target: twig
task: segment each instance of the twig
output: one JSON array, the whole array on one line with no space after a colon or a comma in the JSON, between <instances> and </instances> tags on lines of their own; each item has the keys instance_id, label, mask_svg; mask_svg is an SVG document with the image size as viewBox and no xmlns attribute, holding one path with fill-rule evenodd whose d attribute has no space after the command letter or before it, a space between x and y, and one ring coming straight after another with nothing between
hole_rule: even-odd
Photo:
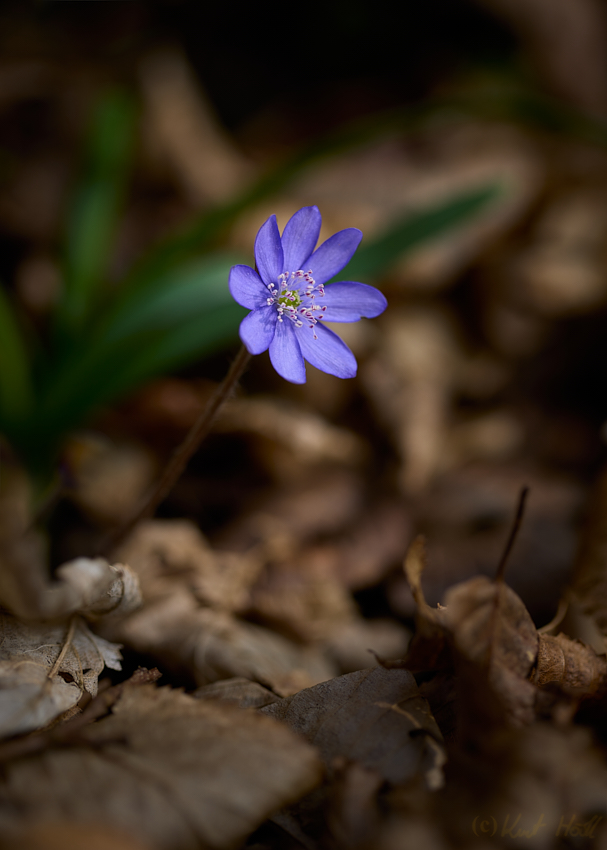
<instances>
[{"instance_id":1,"label":"twig","mask_svg":"<svg viewBox=\"0 0 607 850\"><path fill-rule=\"evenodd\" d=\"M496 590L490 621L490 637L487 648L487 668L490 668L493 656L493 652L497 639L497 634L499 613L504 585L504 576L506 564L522 522L526 501L529 491L529 486L524 486L520 492L518 502L517 509L511 529L497 569L495 580Z\"/></svg>"},{"instance_id":2,"label":"twig","mask_svg":"<svg viewBox=\"0 0 607 850\"><path fill-rule=\"evenodd\" d=\"M121 543L141 520L151 515L172 489L184 470L188 462L210 430L214 420L221 406L230 396L248 364L251 356L243 345L223 381L213 394L206 407L168 463L161 477L154 488L132 514L113 532L105 538L97 554L108 554Z\"/></svg>"},{"instance_id":3,"label":"twig","mask_svg":"<svg viewBox=\"0 0 607 850\"><path fill-rule=\"evenodd\" d=\"M500 561L498 567L495 579L496 582L503 582L506 564L520 527L524 513L525 505L529 491L529 487L525 485L520 492L517 510L509 536Z\"/></svg>"}]
</instances>

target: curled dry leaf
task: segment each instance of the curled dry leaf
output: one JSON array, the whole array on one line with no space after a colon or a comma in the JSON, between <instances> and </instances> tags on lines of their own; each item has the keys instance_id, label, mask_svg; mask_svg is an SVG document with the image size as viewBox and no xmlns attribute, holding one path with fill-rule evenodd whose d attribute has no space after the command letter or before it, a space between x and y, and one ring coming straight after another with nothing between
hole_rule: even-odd
<instances>
[{"instance_id":1,"label":"curled dry leaf","mask_svg":"<svg viewBox=\"0 0 607 850\"><path fill-rule=\"evenodd\" d=\"M81 613L92 620L114 615L126 614L138 607L141 602L138 578L130 568L121 564L111 565L103 558L80 558L62 565L56 572L56 581L51 582L46 578L44 568L40 562L29 559L25 562L25 570L21 581L16 571L19 563L9 558L2 565L6 567L0 580L0 600L3 606L24 620L49 620L67 617L75 613Z\"/></svg>"},{"instance_id":2,"label":"curled dry leaf","mask_svg":"<svg viewBox=\"0 0 607 850\"><path fill-rule=\"evenodd\" d=\"M66 618L78 612L92 618L105 617L113 613L122 614L135 609L141 601L137 577L128 567L121 564L111 565L102 558L79 558L59 567L54 580L50 580L42 537L31 529L29 481L20 470L10 469L7 475L4 469L0 480L0 558L2 565L0 572L0 606L21 619L36 621Z\"/></svg>"},{"instance_id":3,"label":"curled dry leaf","mask_svg":"<svg viewBox=\"0 0 607 850\"><path fill-rule=\"evenodd\" d=\"M117 670L121 669L119 647L92 633L81 618L75 616L70 622L59 624L26 624L6 613L0 616L2 640L0 648L0 735L5 736L27 732L45 725L77 704L85 691L94 697L97 692L98 677L105 666Z\"/></svg>"},{"instance_id":4,"label":"curled dry leaf","mask_svg":"<svg viewBox=\"0 0 607 850\"><path fill-rule=\"evenodd\" d=\"M262 713L281 720L318 747L324 762L329 765L336 756L359 762L364 766L377 772L390 783L403 783L420 774L431 789L442 785L442 769L445 759L440 732L427 703L420 695L413 676L406 670L388 670L378 667L335 678L261 709Z\"/></svg>"},{"instance_id":5,"label":"curled dry leaf","mask_svg":"<svg viewBox=\"0 0 607 850\"><path fill-rule=\"evenodd\" d=\"M224 612L201 607L186 589L145 605L111 631L112 638L122 641L138 651L151 654L172 669L186 670L201 685L236 676L255 680L271 687L282 695L292 694L304 687L332 678L335 668L313 647L302 647L262 627L239 620Z\"/></svg>"},{"instance_id":6,"label":"curled dry leaf","mask_svg":"<svg viewBox=\"0 0 607 850\"><path fill-rule=\"evenodd\" d=\"M144 601L142 608L127 618L103 626L106 637L126 643L138 651L152 654L173 669L187 670L200 685L235 676L256 680L274 688L283 696L332 677L336 671L316 647L303 647L271 631L236 618L231 613L248 603L251 585L257 577L262 563L257 555L213 551L193 524L182 521L149 521L139 526L120 551L121 557L129 562L140 577Z\"/></svg>"},{"instance_id":7,"label":"curled dry leaf","mask_svg":"<svg viewBox=\"0 0 607 850\"><path fill-rule=\"evenodd\" d=\"M407 552L404 564L404 571L416 604L416 629L403 666L413 672L440 669L450 664L450 658L447 645L447 633L443 622L444 608L431 608L426 602L421 583L421 576L426 565L425 538L419 535L412 543Z\"/></svg>"},{"instance_id":8,"label":"curled dry leaf","mask_svg":"<svg viewBox=\"0 0 607 850\"><path fill-rule=\"evenodd\" d=\"M535 688L528 680L537 657L538 637L533 621L519 597L503 583L491 581L485 577L478 577L450 588L445 598L445 623L450 633L456 656L456 669L461 672L459 685L462 699L468 703L468 720L472 720L471 733L482 716L488 728L505 721L514 725L529 723L534 719Z\"/></svg>"},{"instance_id":9,"label":"curled dry leaf","mask_svg":"<svg viewBox=\"0 0 607 850\"><path fill-rule=\"evenodd\" d=\"M0 829L5 833L62 819L85 823L98 823L127 832L159 850L195 850L201 846L212 848L235 848L277 808L297 800L321 781L321 765L315 750L284 726L258 714L211 701L197 700L171 689L147 685L125 689L111 716L83 730L77 746L50 749L37 756L6 763L1 783L3 804L0 813Z\"/></svg>"},{"instance_id":10,"label":"curled dry leaf","mask_svg":"<svg viewBox=\"0 0 607 850\"><path fill-rule=\"evenodd\" d=\"M45 725L76 705L84 693L96 694L98 677L105 666L120 670L120 648L93 634L82 619L112 620L135 609L141 600L137 578L125 565L109 565L104 559L81 558L63 565L58 569L54 581L48 578L41 539L29 528L28 485L23 476L13 470L0 480L0 552L2 564L0 572L0 604L4 610L0 615L1 642L0 649L0 735L9 735L29 731Z\"/></svg>"},{"instance_id":11,"label":"curled dry leaf","mask_svg":"<svg viewBox=\"0 0 607 850\"><path fill-rule=\"evenodd\" d=\"M600 656L590 647L578 640L573 640L562 634L555 636L540 633L538 652L537 665L532 681L542 687L555 687L564 694L574 697L602 696L607 688L607 661L604 656Z\"/></svg>"},{"instance_id":12,"label":"curled dry leaf","mask_svg":"<svg viewBox=\"0 0 607 850\"><path fill-rule=\"evenodd\" d=\"M212 550L197 526L186 520L149 520L140 523L119 551L121 559L128 563L138 576L146 602L165 597L183 586L188 587L198 601L220 610L237 611L248 606L250 587L257 578L262 565L258 556Z\"/></svg>"},{"instance_id":13,"label":"curled dry leaf","mask_svg":"<svg viewBox=\"0 0 607 850\"><path fill-rule=\"evenodd\" d=\"M405 563L405 573L417 605L416 631L406 658L401 662L381 662L386 667L402 667L416 671L440 671L440 675L424 686L433 707L443 718L443 726L449 730L455 723L452 716L457 707L461 735L477 737L505 724L514 727L530 723L546 704L544 700L538 700L537 687L548 690L555 696L569 701L603 696L607 690L607 661L586 644L562 635L539 634L522 600L505 583L478 577L454 586L445 595L445 606L434 609L427 605L420 585L425 558L422 538L417 538L409 549ZM457 701L452 696L453 672L457 674Z\"/></svg>"}]
</instances>

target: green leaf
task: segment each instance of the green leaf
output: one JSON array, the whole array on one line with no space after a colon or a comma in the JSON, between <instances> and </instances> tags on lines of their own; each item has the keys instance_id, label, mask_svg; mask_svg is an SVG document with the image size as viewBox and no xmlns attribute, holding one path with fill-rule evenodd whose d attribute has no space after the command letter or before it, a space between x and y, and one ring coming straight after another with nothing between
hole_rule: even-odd
<instances>
[{"instance_id":1,"label":"green leaf","mask_svg":"<svg viewBox=\"0 0 607 850\"><path fill-rule=\"evenodd\" d=\"M197 316L202 316L214 309L233 302L228 287L229 272L233 265L243 262L243 258L233 252L217 252L211 255L193 260L152 281L145 290L128 291L115 302L103 324L103 335L105 344L113 344L119 339L147 330L162 331Z\"/></svg>"},{"instance_id":2,"label":"green leaf","mask_svg":"<svg viewBox=\"0 0 607 850\"><path fill-rule=\"evenodd\" d=\"M25 417L32 406L33 396L29 361L24 341L15 312L4 289L0 286L0 413L3 423L10 423Z\"/></svg>"},{"instance_id":3,"label":"green leaf","mask_svg":"<svg viewBox=\"0 0 607 850\"><path fill-rule=\"evenodd\" d=\"M65 286L64 295L57 311L56 319L59 330L73 336L83 328L97 304L100 286L104 280L111 251L111 244L126 188L133 146L136 121L136 108L131 98L121 91L113 91L102 99L95 114L84 159L82 180L75 193L69 214L65 260Z\"/></svg>"},{"instance_id":4,"label":"green leaf","mask_svg":"<svg viewBox=\"0 0 607 850\"><path fill-rule=\"evenodd\" d=\"M104 374L98 392L104 394L100 401L105 402L123 395L129 390L147 380L181 367L210 354L238 339L238 327L247 310L232 302L214 308L204 314L193 315L176 326L157 331L154 336L145 338L141 334L131 338L131 342L137 342L136 350L123 360L119 369Z\"/></svg>"},{"instance_id":5,"label":"green leaf","mask_svg":"<svg viewBox=\"0 0 607 850\"><path fill-rule=\"evenodd\" d=\"M375 278L383 273L399 258L409 251L462 225L471 219L504 191L499 185L489 185L459 194L421 212L408 213L391 225L384 234L367 245L362 245L347 266L339 275L340 280L347 279L364 281L370 278Z\"/></svg>"},{"instance_id":6,"label":"green leaf","mask_svg":"<svg viewBox=\"0 0 607 850\"><path fill-rule=\"evenodd\" d=\"M152 291L127 293L100 318L97 324L81 342L76 352L65 352L61 362L47 378L40 402L39 415L45 422L45 430L52 436L78 424L94 408L110 402L143 381L208 354L237 337L238 324L246 312L233 301L228 288L229 268L243 258L232 253L223 252L191 263L155 282Z\"/></svg>"}]
</instances>

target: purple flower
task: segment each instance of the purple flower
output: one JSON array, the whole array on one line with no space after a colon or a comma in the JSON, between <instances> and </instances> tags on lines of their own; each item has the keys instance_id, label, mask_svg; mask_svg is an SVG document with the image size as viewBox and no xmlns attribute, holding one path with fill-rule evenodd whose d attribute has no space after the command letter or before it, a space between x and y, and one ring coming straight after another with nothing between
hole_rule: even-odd
<instances>
[{"instance_id":1,"label":"purple flower","mask_svg":"<svg viewBox=\"0 0 607 850\"><path fill-rule=\"evenodd\" d=\"M304 360L323 371L341 378L354 377L358 368L351 351L337 335L323 325L323 321L340 322L354 322L363 317L373 318L385 310L387 302L382 293L374 287L359 282L338 282L325 286L350 260L362 239L361 231L353 227L336 233L315 250L321 227L321 214L316 206L302 208L291 217L280 237L275 214L262 225L257 235L254 249L257 271L245 265L233 266L229 279L230 292L238 303L251 310L240 325L240 337L250 354L258 354L268 349L272 365L281 376L294 383L304 383L306 379Z\"/></svg>"}]
</instances>

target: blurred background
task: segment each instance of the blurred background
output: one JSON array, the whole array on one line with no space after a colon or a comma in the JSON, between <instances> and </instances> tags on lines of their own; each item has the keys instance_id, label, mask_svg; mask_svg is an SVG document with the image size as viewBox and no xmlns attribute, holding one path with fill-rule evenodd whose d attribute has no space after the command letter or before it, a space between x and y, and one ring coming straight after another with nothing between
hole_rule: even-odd
<instances>
[{"instance_id":1,"label":"blurred background","mask_svg":"<svg viewBox=\"0 0 607 850\"><path fill-rule=\"evenodd\" d=\"M453 582L496 567L521 487L530 485L528 511L507 576L540 624L550 619L574 562L588 490L603 465L607 395L607 10L603 0L464 0L309 2L298 8L271 3L239 9L218 2L75 2L4 3L0 15L0 283L0 398L4 464L24 463L42 495L59 468L66 488L48 523L53 563L93 550L95 541L135 503L193 421L237 350L241 309L230 303L226 276L233 262L252 263L253 238L267 216L276 212L281 228L299 207L317 203L323 216L322 239L345 226L363 229L364 243L346 278L372 283L385 291L390 307L380 319L337 329L359 359L359 377L344 383L308 367L308 383L297 388L276 377L265 354L255 358L235 399L159 513L193 519L218 548L246 551L263 539L290 540L289 557L276 555L247 615L304 637L332 623L344 606L325 593L323 606L294 613L285 600L302 581L345 587L366 616L410 618L414 605L399 568L413 533L428 535L427 595L433 605Z\"/></svg>"}]
</instances>

